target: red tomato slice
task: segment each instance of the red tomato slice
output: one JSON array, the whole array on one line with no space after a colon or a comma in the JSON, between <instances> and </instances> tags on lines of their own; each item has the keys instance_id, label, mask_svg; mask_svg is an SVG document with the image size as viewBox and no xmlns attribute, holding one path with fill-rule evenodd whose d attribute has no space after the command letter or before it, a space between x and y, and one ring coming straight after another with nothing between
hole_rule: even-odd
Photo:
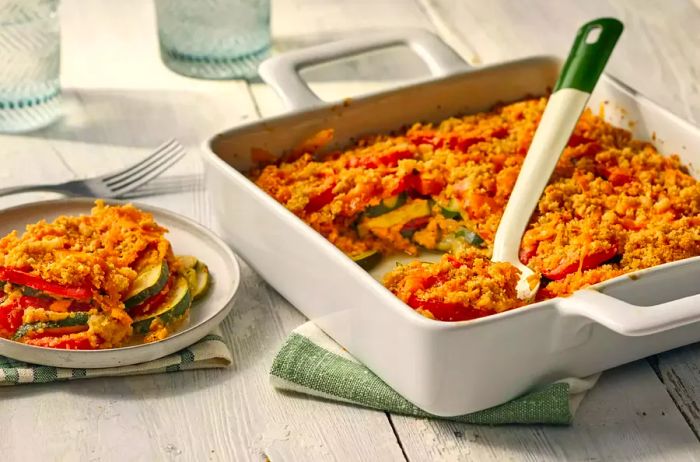
<instances>
[{"instance_id":1,"label":"red tomato slice","mask_svg":"<svg viewBox=\"0 0 700 462\"><path fill-rule=\"evenodd\" d=\"M443 321L459 321L475 319L497 313L495 311L479 310L468 307L458 303L452 303L436 300L423 300L419 299L413 294L408 301L408 305L415 309L419 308L428 311L437 319Z\"/></svg>"},{"instance_id":2,"label":"red tomato slice","mask_svg":"<svg viewBox=\"0 0 700 462\"><path fill-rule=\"evenodd\" d=\"M16 302L1 306L0 307L0 337L9 337L21 326L24 309Z\"/></svg>"},{"instance_id":3,"label":"red tomato slice","mask_svg":"<svg viewBox=\"0 0 700 462\"><path fill-rule=\"evenodd\" d=\"M47 281L15 268L5 267L0 267L0 280L9 282L15 284L27 286L52 295L84 301L90 300L92 293L90 287L86 286L81 287L73 286L67 286Z\"/></svg>"},{"instance_id":4,"label":"red tomato slice","mask_svg":"<svg viewBox=\"0 0 700 462\"><path fill-rule=\"evenodd\" d=\"M167 296L173 281L173 277L171 277L164 288L160 292L143 302L142 304L135 306L128 310L129 314L132 318L138 317L146 314L154 308L159 307L163 302Z\"/></svg>"},{"instance_id":5,"label":"red tomato slice","mask_svg":"<svg viewBox=\"0 0 700 462\"><path fill-rule=\"evenodd\" d=\"M46 308L50 305L51 300L37 297L25 296L21 297L8 304L0 307L0 337L5 336L11 336L21 326L23 316L25 309L29 307Z\"/></svg>"},{"instance_id":6,"label":"red tomato slice","mask_svg":"<svg viewBox=\"0 0 700 462\"><path fill-rule=\"evenodd\" d=\"M23 308L33 307L34 308L48 308L51 304L53 300L45 298L29 296L22 295L18 300L19 306Z\"/></svg>"},{"instance_id":7,"label":"red tomato slice","mask_svg":"<svg viewBox=\"0 0 700 462\"><path fill-rule=\"evenodd\" d=\"M313 213L318 211L333 200L335 196L333 192L335 185L332 185L326 189L318 195L311 197L304 209L306 213Z\"/></svg>"},{"instance_id":8,"label":"red tomato slice","mask_svg":"<svg viewBox=\"0 0 700 462\"><path fill-rule=\"evenodd\" d=\"M444 188L444 183L439 179L422 179L419 173L412 173L401 178L399 185L392 194L398 194L402 192L415 193L422 196L438 195Z\"/></svg>"},{"instance_id":9,"label":"red tomato slice","mask_svg":"<svg viewBox=\"0 0 700 462\"><path fill-rule=\"evenodd\" d=\"M377 168L380 166L392 167L397 166L399 161L403 159L409 159L414 157L414 153L407 150L401 150L395 151L376 156L361 157L359 158L351 159L350 164L351 167Z\"/></svg>"},{"instance_id":10,"label":"red tomato slice","mask_svg":"<svg viewBox=\"0 0 700 462\"><path fill-rule=\"evenodd\" d=\"M469 147L480 142L485 141L485 139L481 137L473 137L467 138L451 137L448 141L448 147L453 150L458 150L462 152L466 152Z\"/></svg>"},{"instance_id":11,"label":"red tomato slice","mask_svg":"<svg viewBox=\"0 0 700 462\"><path fill-rule=\"evenodd\" d=\"M616 186L621 186L633 180L632 174L626 169L617 167L612 167L614 168L607 169L606 175L609 182Z\"/></svg>"},{"instance_id":12,"label":"red tomato slice","mask_svg":"<svg viewBox=\"0 0 700 462\"><path fill-rule=\"evenodd\" d=\"M411 135L407 138L415 145L427 144L431 145L436 148L440 148L444 146L445 140L437 137L433 134L421 134L417 135Z\"/></svg>"},{"instance_id":13,"label":"red tomato slice","mask_svg":"<svg viewBox=\"0 0 700 462\"><path fill-rule=\"evenodd\" d=\"M508 136L509 132L508 128L504 126L503 126L496 129L491 133L491 137L495 138L500 139L506 138Z\"/></svg>"},{"instance_id":14,"label":"red tomato slice","mask_svg":"<svg viewBox=\"0 0 700 462\"><path fill-rule=\"evenodd\" d=\"M28 339L23 342L32 345L58 349L79 350L92 350L96 349L92 345L87 335L74 334L70 335L65 335L61 337L47 337Z\"/></svg>"},{"instance_id":15,"label":"red tomato slice","mask_svg":"<svg viewBox=\"0 0 700 462\"><path fill-rule=\"evenodd\" d=\"M577 272L580 265L582 271L589 269L594 268L611 259L617 255L617 247L613 245L610 249L602 250L595 253L586 255L583 259L582 265L580 261L566 261L559 264L558 266L551 270L547 270L542 273L545 277L551 280L560 280L568 275Z\"/></svg>"},{"instance_id":16,"label":"red tomato slice","mask_svg":"<svg viewBox=\"0 0 700 462\"><path fill-rule=\"evenodd\" d=\"M572 134L567 144L567 146L572 147L576 147L583 144L586 144L594 142L594 140L577 134Z\"/></svg>"},{"instance_id":17,"label":"red tomato slice","mask_svg":"<svg viewBox=\"0 0 700 462\"><path fill-rule=\"evenodd\" d=\"M418 217L411 220L404 224L400 231L401 235L408 238L412 236L415 232L427 226L430 221L431 217L429 216L425 216L423 217Z\"/></svg>"},{"instance_id":18,"label":"red tomato slice","mask_svg":"<svg viewBox=\"0 0 700 462\"><path fill-rule=\"evenodd\" d=\"M535 241L534 243L526 247L525 246L521 247L519 254L519 259L523 264L527 264L532 257L536 255L539 244L539 241Z\"/></svg>"}]
</instances>

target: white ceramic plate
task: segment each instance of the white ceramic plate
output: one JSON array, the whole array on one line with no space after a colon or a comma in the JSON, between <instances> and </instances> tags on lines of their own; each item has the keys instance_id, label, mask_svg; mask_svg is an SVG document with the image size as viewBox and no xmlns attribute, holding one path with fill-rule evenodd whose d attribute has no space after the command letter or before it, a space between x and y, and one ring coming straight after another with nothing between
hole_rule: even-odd
<instances>
[{"instance_id":1,"label":"white ceramic plate","mask_svg":"<svg viewBox=\"0 0 700 462\"><path fill-rule=\"evenodd\" d=\"M135 203L138 208L152 213L157 223L170 230L165 236L171 243L176 255L193 255L207 264L212 276L212 283L206 295L192 305L189 322L182 329L164 340L147 344L104 350L60 350L28 345L0 338L0 355L31 363L58 367L79 368L94 368L113 367L140 363L156 359L176 352L200 340L219 324L231 310L240 279L239 266L233 253L228 246L210 231L193 221L169 211ZM70 215L89 214L95 200L86 199L61 199L17 206L0 211L0 237L16 229L20 234L26 225L44 219L50 221L60 215Z\"/></svg>"}]
</instances>

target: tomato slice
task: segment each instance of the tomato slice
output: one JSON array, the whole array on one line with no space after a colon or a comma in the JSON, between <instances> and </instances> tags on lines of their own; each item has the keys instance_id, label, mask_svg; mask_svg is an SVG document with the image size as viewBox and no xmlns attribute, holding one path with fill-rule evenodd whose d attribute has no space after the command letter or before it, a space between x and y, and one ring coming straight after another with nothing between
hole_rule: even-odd
<instances>
[{"instance_id":1,"label":"tomato slice","mask_svg":"<svg viewBox=\"0 0 700 462\"><path fill-rule=\"evenodd\" d=\"M437 320L446 321L460 321L480 318L497 313L495 311L485 310L479 310L471 308L459 303L451 303L438 300L421 300L413 294L408 301L408 305L415 309L419 308L430 312Z\"/></svg>"},{"instance_id":2,"label":"tomato slice","mask_svg":"<svg viewBox=\"0 0 700 462\"><path fill-rule=\"evenodd\" d=\"M604 170L604 174L607 178L609 182L616 186L621 186L633 180L634 178L629 170L624 168L616 167L612 167Z\"/></svg>"},{"instance_id":3,"label":"tomato slice","mask_svg":"<svg viewBox=\"0 0 700 462\"><path fill-rule=\"evenodd\" d=\"M20 307L24 309L29 307L38 308L48 308L51 304L53 300L46 298L37 297L29 296L23 296L18 299L18 303Z\"/></svg>"},{"instance_id":4,"label":"tomato slice","mask_svg":"<svg viewBox=\"0 0 700 462\"><path fill-rule=\"evenodd\" d=\"M577 261L564 261L552 270L547 270L542 273L545 277L551 280L560 280L570 274L577 272L580 266L582 271L589 269L594 268L611 259L617 255L617 246L612 246L611 248L603 250L590 254L584 255L583 262Z\"/></svg>"},{"instance_id":5,"label":"tomato slice","mask_svg":"<svg viewBox=\"0 0 700 462\"><path fill-rule=\"evenodd\" d=\"M534 242L526 246L525 245L521 246L519 253L519 259L523 264L527 264L531 258L535 256L537 252L539 244L539 241L534 241Z\"/></svg>"},{"instance_id":6,"label":"tomato slice","mask_svg":"<svg viewBox=\"0 0 700 462\"><path fill-rule=\"evenodd\" d=\"M448 147L453 150L458 150L462 152L466 152L469 147L480 142L485 141L484 137L470 137L466 138L452 137L448 139Z\"/></svg>"},{"instance_id":7,"label":"tomato slice","mask_svg":"<svg viewBox=\"0 0 700 462\"><path fill-rule=\"evenodd\" d=\"M408 136L408 139L415 145L427 144L431 145L436 148L443 148L445 140L443 138L439 138L433 134L413 134Z\"/></svg>"},{"instance_id":8,"label":"tomato slice","mask_svg":"<svg viewBox=\"0 0 700 462\"><path fill-rule=\"evenodd\" d=\"M24 312L26 308L30 307L41 308L47 308L50 304L52 300L36 297L26 296L22 296L9 303L0 307L0 337L4 336L9 337L21 326Z\"/></svg>"},{"instance_id":9,"label":"tomato slice","mask_svg":"<svg viewBox=\"0 0 700 462\"><path fill-rule=\"evenodd\" d=\"M335 185L332 185L319 194L311 197L304 209L306 213L313 213L318 211L333 200L335 196L333 192Z\"/></svg>"},{"instance_id":10,"label":"tomato slice","mask_svg":"<svg viewBox=\"0 0 700 462\"><path fill-rule=\"evenodd\" d=\"M94 350L95 348L91 343L89 338L87 335L75 334L71 334L58 337L47 337L27 339L23 342L27 344L58 349L79 350Z\"/></svg>"},{"instance_id":11,"label":"tomato slice","mask_svg":"<svg viewBox=\"0 0 700 462\"><path fill-rule=\"evenodd\" d=\"M594 140L577 134L572 134L567 144L567 146L572 147L576 147L583 144L586 144L594 142Z\"/></svg>"},{"instance_id":12,"label":"tomato slice","mask_svg":"<svg viewBox=\"0 0 700 462\"><path fill-rule=\"evenodd\" d=\"M21 326L24 308L20 307L19 303L15 302L0 306L0 337L9 337Z\"/></svg>"},{"instance_id":13,"label":"tomato slice","mask_svg":"<svg viewBox=\"0 0 700 462\"><path fill-rule=\"evenodd\" d=\"M396 190L391 193L394 194L398 194L402 192L415 193L422 196L438 195L444 189L445 185L441 179L428 179L422 178L420 174L415 172L402 177Z\"/></svg>"},{"instance_id":14,"label":"tomato slice","mask_svg":"<svg viewBox=\"0 0 700 462\"><path fill-rule=\"evenodd\" d=\"M500 139L506 138L509 134L509 129L505 126L503 126L496 129L491 133L491 137L495 138Z\"/></svg>"},{"instance_id":15,"label":"tomato slice","mask_svg":"<svg viewBox=\"0 0 700 462\"><path fill-rule=\"evenodd\" d=\"M171 276L163 289L158 293L145 301L139 305L135 306L128 310L130 317L138 317L146 314L154 308L161 306L163 302L167 296L170 289L172 285L174 278Z\"/></svg>"},{"instance_id":16,"label":"tomato slice","mask_svg":"<svg viewBox=\"0 0 700 462\"><path fill-rule=\"evenodd\" d=\"M383 166L392 167L398 165L399 160L414 158L414 153L407 150L397 150L399 151L394 151L380 155L363 157L350 160L350 166L353 167L376 168Z\"/></svg>"},{"instance_id":17,"label":"tomato slice","mask_svg":"<svg viewBox=\"0 0 700 462\"><path fill-rule=\"evenodd\" d=\"M417 231L425 227L429 224L431 217L429 216L422 217L418 217L411 220L404 224L400 231L400 233L403 237L408 238L412 237Z\"/></svg>"},{"instance_id":18,"label":"tomato slice","mask_svg":"<svg viewBox=\"0 0 700 462\"><path fill-rule=\"evenodd\" d=\"M9 282L14 284L23 285L46 293L51 295L85 301L91 300L92 292L89 286L67 286L43 280L41 278L15 268L7 267L0 267L0 280Z\"/></svg>"}]
</instances>

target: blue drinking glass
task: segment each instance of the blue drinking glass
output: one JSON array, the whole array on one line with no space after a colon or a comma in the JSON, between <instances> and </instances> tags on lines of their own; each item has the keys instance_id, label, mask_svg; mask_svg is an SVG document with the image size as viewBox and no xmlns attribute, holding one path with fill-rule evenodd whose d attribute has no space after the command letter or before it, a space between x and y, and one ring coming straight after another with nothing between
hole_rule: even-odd
<instances>
[{"instance_id":1,"label":"blue drinking glass","mask_svg":"<svg viewBox=\"0 0 700 462\"><path fill-rule=\"evenodd\" d=\"M268 54L270 47L270 0L155 0L161 57L165 65L175 72L189 76L210 79L230 79L239 78L250 79L256 76L258 63Z\"/></svg>"},{"instance_id":2,"label":"blue drinking glass","mask_svg":"<svg viewBox=\"0 0 700 462\"><path fill-rule=\"evenodd\" d=\"M10 133L27 131L43 127L54 121L60 114L60 84L59 80L60 60L60 32L57 10L59 0L0 0L0 132Z\"/></svg>"}]
</instances>

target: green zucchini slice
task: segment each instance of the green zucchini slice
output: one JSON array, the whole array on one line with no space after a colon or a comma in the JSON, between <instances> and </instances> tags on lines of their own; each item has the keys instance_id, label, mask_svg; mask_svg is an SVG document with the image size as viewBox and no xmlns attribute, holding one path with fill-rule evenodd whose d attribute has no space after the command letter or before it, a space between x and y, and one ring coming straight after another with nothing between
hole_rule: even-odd
<instances>
[{"instance_id":1,"label":"green zucchini slice","mask_svg":"<svg viewBox=\"0 0 700 462\"><path fill-rule=\"evenodd\" d=\"M205 264L194 257L190 256L177 256L182 265L181 273L186 279L189 285L193 300L200 298L205 293L209 286L210 280L210 276L208 268Z\"/></svg>"},{"instance_id":2,"label":"green zucchini slice","mask_svg":"<svg viewBox=\"0 0 700 462\"><path fill-rule=\"evenodd\" d=\"M350 257L351 259L364 269L368 271L374 267L380 262L382 258L382 254L378 251L374 250L370 250Z\"/></svg>"},{"instance_id":3,"label":"green zucchini slice","mask_svg":"<svg viewBox=\"0 0 700 462\"><path fill-rule=\"evenodd\" d=\"M159 319L163 324L167 324L179 318L184 315L191 305L192 297L188 282L185 277L177 277L175 280L162 305L153 312L134 319L132 323L132 327L135 333L141 334L145 334L149 332L151 325L154 320Z\"/></svg>"},{"instance_id":4,"label":"green zucchini slice","mask_svg":"<svg viewBox=\"0 0 700 462\"><path fill-rule=\"evenodd\" d=\"M470 245L481 248L484 246L484 240L480 235L475 232L465 228L463 228L455 232L455 237L462 239Z\"/></svg>"},{"instance_id":5,"label":"green zucchini slice","mask_svg":"<svg viewBox=\"0 0 700 462\"><path fill-rule=\"evenodd\" d=\"M57 336L67 333L66 328L84 326L86 330L90 314L86 312L74 312L64 319L55 321L30 323L21 325L13 336L13 340L18 340L35 331L40 331L49 335L53 334Z\"/></svg>"},{"instance_id":6,"label":"green zucchini slice","mask_svg":"<svg viewBox=\"0 0 700 462\"><path fill-rule=\"evenodd\" d=\"M483 238L473 231L462 227L456 231L443 237L438 243L437 246L438 250L445 251L453 251L462 246L467 245L480 248L484 248L484 242Z\"/></svg>"},{"instance_id":7,"label":"green zucchini slice","mask_svg":"<svg viewBox=\"0 0 700 462\"><path fill-rule=\"evenodd\" d=\"M382 200L378 205L369 207L363 213L368 217L376 217L385 214L394 210L400 207L405 204L407 197L405 193L401 193Z\"/></svg>"},{"instance_id":8,"label":"green zucchini slice","mask_svg":"<svg viewBox=\"0 0 700 462\"><path fill-rule=\"evenodd\" d=\"M447 218L450 219L460 220L462 218L461 209L456 199L452 198L446 206L440 205L442 215Z\"/></svg>"},{"instance_id":9,"label":"green zucchini slice","mask_svg":"<svg viewBox=\"0 0 700 462\"><path fill-rule=\"evenodd\" d=\"M138 305L144 302L151 297L159 293L165 286L168 280L169 274L169 268L167 262L163 261L162 263L146 267L143 271L139 273L125 297L124 304L127 309Z\"/></svg>"},{"instance_id":10,"label":"green zucchini slice","mask_svg":"<svg viewBox=\"0 0 700 462\"><path fill-rule=\"evenodd\" d=\"M192 269L194 269L198 262L198 260L196 257L187 255L182 255L176 257L182 266L183 270Z\"/></svg>"},{"instance_id":11,"label":"green zucchini slice","mask_svg":"<svg viewBox=\"0 0 700 462\"><path fill-rule=\"evenodd\" d=\"M413 219L431 215L431 208L427 200L419 199L402 206L392 211L377 217L367 219L360 224L360 227L364 227L368 229L377 228L388 228L395 225L406 223Z\"/></svg>"},{"instance_id":12,"label":"green zucchini slice","mask_svg":"<svg viewBox=\"0 0 700 462\"><path fill-rule=\"evenodd\" d=\"M207 290L210 284L211 279L208 268L203 262L197 261L195 266L195 270L196 282L195 287L192 291L192 295L195 300L201 297Z\"/></svg>"}]
</instances>

